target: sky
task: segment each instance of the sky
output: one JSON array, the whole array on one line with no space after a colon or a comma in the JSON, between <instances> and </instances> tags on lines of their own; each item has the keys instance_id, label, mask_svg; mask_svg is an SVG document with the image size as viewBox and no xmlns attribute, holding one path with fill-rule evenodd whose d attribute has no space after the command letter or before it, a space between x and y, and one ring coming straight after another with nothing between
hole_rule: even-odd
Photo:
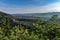
<instances>
[{"instance_id":1,"label":"sky","mask_svg":"<svg viewBox=\"0 0 60 40\"><path fill-rule=\"evenodd\" d=\"M18 14L21 13L19 14L24 13L40 13L53 12L60 12L60 0L0 0L0 11L5 12L11 14Z\"/></svg>"}]
</instances>

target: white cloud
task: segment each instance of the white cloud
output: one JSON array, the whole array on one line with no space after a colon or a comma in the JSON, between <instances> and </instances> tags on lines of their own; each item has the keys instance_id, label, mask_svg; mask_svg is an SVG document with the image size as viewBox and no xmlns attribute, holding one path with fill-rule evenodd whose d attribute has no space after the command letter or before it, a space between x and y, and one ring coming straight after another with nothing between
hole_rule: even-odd
<instances>
[{"instance_id":1,"label":"white cloud","mask_svg":"<svg viewBox=\"0 0 60 40\"><path fill-rule=\"evenodd\" d=\"M1 6L0 7L0 11L2 11L8 13L12 13L10 14L15 13L38 13L51 12L60 12L60 2L55 2L57 3L49 4L44 6L36 7L35 6L33 7L29 6L31 7L23 7L25 8L21 7L16 7L18 6L14 7L10 6L11 7L4 5L6 4L1 3L3 4L0 4Z\"/></svg>"}]
</instances>

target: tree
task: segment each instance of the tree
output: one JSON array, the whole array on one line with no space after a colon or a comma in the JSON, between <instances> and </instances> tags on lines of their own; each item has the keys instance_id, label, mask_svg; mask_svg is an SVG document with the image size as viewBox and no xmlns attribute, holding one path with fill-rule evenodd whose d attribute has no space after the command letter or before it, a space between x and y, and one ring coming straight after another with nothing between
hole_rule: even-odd
<instances>
[{"instance_id":1,"label":"tree","mask_svg":"<svg viewBox=\"0 0 60 40\"><path fill-rule=\"evenodd\" d=\"M58 16L59 15L54 15L48 20L55 21L56 21Z\"/></svg>"}]
</instances>

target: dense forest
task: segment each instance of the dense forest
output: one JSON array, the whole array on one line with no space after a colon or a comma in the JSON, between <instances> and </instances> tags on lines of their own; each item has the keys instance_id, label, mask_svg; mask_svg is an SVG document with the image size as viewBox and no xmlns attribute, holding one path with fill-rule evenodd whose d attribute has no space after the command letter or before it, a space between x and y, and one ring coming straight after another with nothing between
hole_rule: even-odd
<instances>
[{"instance_id":1,"label":"dense forest","mask_svg":"<svg viewBox=\"0 0 60 40\"><path fill-rule=\"evenodd\" d=\"M44 19L38 18L36 17L36 18L28 19L28 20L22 19L21 20L16 18L17 18L10 15L2 12L0 12L0 40L60 40L60 22L59 21L57 21L57 18L58 16L57 15L53 15L53 16L52 15L50 19L46 21L46 20L43 20ZM23 20L23 21L22 20ZM25 20L25 21L24 21Z\"/></svg>"}]
</instances>

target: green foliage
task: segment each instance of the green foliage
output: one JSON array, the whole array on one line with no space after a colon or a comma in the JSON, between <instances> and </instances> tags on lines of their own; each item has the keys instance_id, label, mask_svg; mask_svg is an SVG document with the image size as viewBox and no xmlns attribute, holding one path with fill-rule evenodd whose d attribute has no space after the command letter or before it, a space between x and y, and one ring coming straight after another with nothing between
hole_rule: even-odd
<instances>
[{"instance_id":1,"label":"green foliage","mask_svg":"<svg viewBox=\"0 0 60 40\"><path fill-rule=\"evenodd\" d=\"M57 17L58 16L54 16L49 20L45 21L41 19L37 19L39 18L35 19L34 20L36 21L30 24L23 25L21 24L14 26L11 25L11 23L12 23L10 19L8 17L7 19L3 16L4 17L0 17L1 21L0 19L0 40L60 40L60 22L59 22L55 20ZM28 27L28 28L27 29L27 27Z\"/></svg>"}]
</instances>

